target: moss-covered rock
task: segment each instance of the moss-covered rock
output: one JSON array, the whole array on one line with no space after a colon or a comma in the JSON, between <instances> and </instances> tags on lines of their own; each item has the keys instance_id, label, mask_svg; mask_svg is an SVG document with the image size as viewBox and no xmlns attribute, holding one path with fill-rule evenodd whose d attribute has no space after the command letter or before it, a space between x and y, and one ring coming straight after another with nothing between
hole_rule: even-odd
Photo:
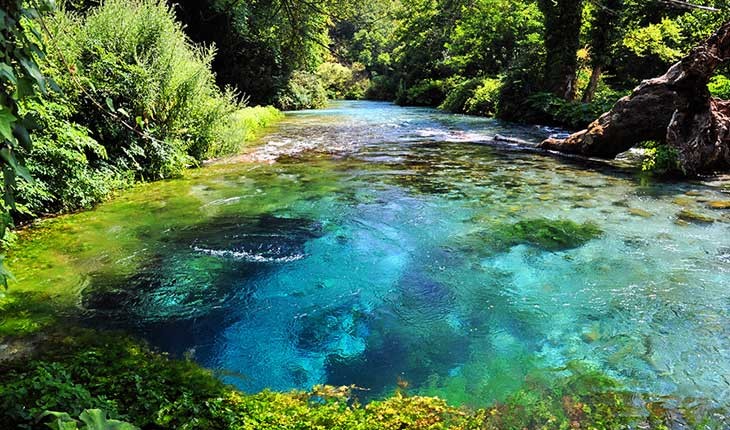
<instances>
[{"instance_id":1,"label":"moss-covered rock","mask_svg":"<svg viewBox=\"0 0 730 430\"><path fill-rule=\"evenodd\" d=\"M712 223L716 220L712 218L712 217L685 209L680 211L677 215L677 219L683 221L690 223L701 224L707 224Z\"/></svg>"},{"instance_id":2,"label":"moss-covered rock","mask_svg":"<svg viewBox=\"0 0 730 430\"><path fill-rule=\"evenodd\" d=\"M711 201L707 204L709 208L716 209L730 209L730 200L722 200L720 201Z\"/></svg>"}]
</instances>

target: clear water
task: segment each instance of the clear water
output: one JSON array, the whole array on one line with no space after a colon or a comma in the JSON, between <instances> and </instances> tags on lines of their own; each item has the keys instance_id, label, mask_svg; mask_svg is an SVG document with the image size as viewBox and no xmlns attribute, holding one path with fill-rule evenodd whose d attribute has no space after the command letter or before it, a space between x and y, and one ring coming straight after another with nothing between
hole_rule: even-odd
<instances>
[{"instance_id":1,"label":"clear water","mask_svg":"<svg viewBox=\"0 0 730 430\"><path fill-rule=\"evenodd\" d=\"M142 186L97 209L48 221L27 232L11 261L18 279L8 294L53 298L58 314L82 319L91 326L124 328L175 354L186 355L220 372L222 378L246 391L305 389L317 384L356 384L373 397L391 392L398 381L407 381L413 391L474 405L496 401L519 389L528 374L537 371L559 372L575 360L596 366L635 390L681 397L700 397L727 405L730 394L730 211L708 208L708 201L730 200L723 184L647 182L632 171L522 151L489 141L497 133L536 142L550 130L501 124L493 120L451 115L427 109L405 109L382 103L342 102L324 110L293 114L248 154L191 172L185 178ZM523 221L543 218L595 223L603 234L577 246L554 249L527 242L500 246L498 229ZM712 218L712 222L683 221L677 217L683 209Z\"/></svg>"}]
</instances>

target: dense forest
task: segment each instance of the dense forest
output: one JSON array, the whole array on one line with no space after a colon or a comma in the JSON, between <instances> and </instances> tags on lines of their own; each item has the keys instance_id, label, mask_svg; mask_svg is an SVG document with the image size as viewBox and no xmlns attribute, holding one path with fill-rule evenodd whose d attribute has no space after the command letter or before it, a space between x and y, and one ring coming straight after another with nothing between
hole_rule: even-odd
<instances>
[{"instance_id":1,"label":"dense forest","mask_svg":"<svg viewBox=\"0 0 730 430\"><path fill-rule=\"evenodd\" d=\"M5 188L18 190L12 212L17 220L87 207L135 181L167 178L206 159L238 151L250 132L277 117L273 111L241 109L250 105L273 106L285 110L323 107L328 99L390 100L405 106L434 106L450 112L499 117L511 121L563 126L569 129L583 128L643 80L660 74L729 18L722 0L697 6L680 1L515 1L511 0L445 1L258 1L102 2L77 0L62 3L57 7L14 4L7 15L6 40L16 41L22 33L21 45L7 45L4 81L8 111L6 129L29 123L13 151L31 175ZM647 168L672 170L672 154L650 141ZM721 71L709 83L712 94L721 98L730 97L730 81ZM6 176L16 176L11 167Z\"/></svg>"},{"instance_id":2,"label":"dense forest","mask_svg":"<svg viewBox=\"0 0 730 430\"><path fill-rule=\"evenodd\" d=\"M284 115L280 111L324 108L330 100L377 100L404 106L432 107L451 113L492 117L509 122L550 126L566 132L584 128L645 80L659 76L730 19L730 4L723 0L83 0L1 0L0 29L3 57L0 63L0 163L3 177L0 232L5 248L11 248L18 235L11 230L40 218L91 208L135 184L180 177L189 168L202 166L205 161L239 153ZM542 379L491 408L467 411L433 398L409 396L405 382L392 398L362 406L353 398L356 387L317 387L310 393L243 395L188 361L174 361L124 336L99 335L81 328L71 341L60 332L33 340L49 347L36 361L11 364L0 377L0 427L76 429L136 428L117 419L145 428L316 428L369 429L626 428L631 418L623 412L634 399L602 374L582 368L555 386ZM638 143L643 148L640 169L655 175L683 173L675 148L655 139ZM730 100L730 69L721 64L707 86L713 97ZM641 421L653 428L665 428L672 415L653 408ZM13 267L0 272L7 288ZM60 364L47 357L65 357ZM9 306L0 298L0 311Z\"/></svg>"}]
</instances>

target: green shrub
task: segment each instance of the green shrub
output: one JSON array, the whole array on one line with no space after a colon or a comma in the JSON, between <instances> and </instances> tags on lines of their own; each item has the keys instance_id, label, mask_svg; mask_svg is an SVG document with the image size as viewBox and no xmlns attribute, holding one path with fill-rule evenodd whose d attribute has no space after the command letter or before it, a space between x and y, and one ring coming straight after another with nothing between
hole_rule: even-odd
<instances>
[{"instance_id":1,"label":"green shrub","mask_svg":"<svg viewBox=\"0 0 730 430\"><path fill-rule=\"evenodd\" d=\"M232 114L228 119L228 123L222 128L219 140L222 143L216 147L214 152L208 154L212 157L216 157L239 152L246 143L256 138L262 130L270 126L283 117L282 113L276 109L270 106L265 107L258 106L241 109Z\"/></svg>"},{"instance_id":2,"label":"green shrub","mask_svg":"<svg viewBox=\"0 0 730 430\"><path fill-rule=\"evenodd\" d=\"M600 85L592 103L583 103L579 101L567 101L550 93L536 93L527 98L524 108L527 121L541 122L563 126L574 129L582 129L606 112L610 110L617 101L626 94L626 92L616 91L605 85Z\"/></svg>"},{"instance_id":3,"label":"green shrub","mask_svg":"<svg viewBox=\"0 0 730 430\"><path fill-rule=\"evenodd\" d=\"M33 361L24 360L4 366L0 375L0 422L14 428L42 428L35 425L37 418L48 410L63 411L78 417L85 409L96 408L108 411L111 417L131 422L141 427L160 426L167 428L226 428L212 423L214 419L207 409L206 402L224 395L224 386L207 371L187 361L176 361L155 353L126 337L89 331L73 331L73 335L55 333L44 341L43 352Z\"/></svg>"},{"instance_id":4,"label":"green shrub","mask_svg":"<svg viewBox=\"0 0 730 430\"><path fill-rule=\"evenodd\" d=\"M29 370L21 372L10 372L3 378L3 382L0 386L0 408L2 408L2 422L8 424L14 424L19 427L28 426L39 418L46 410L64 410L76 416L83 412L87 408L99 408L109 411L114 416L118 412L116 403L101 396L94 395L90 392L88 387L76 382L66 366L59 363L47 362L35 362L30 364Z\"/></svg>"},{"instance_id":5,"label":"green shrub","mask_svg":"<svg viewBox=\"0 0 730 430\"><path fill-rule=\"evenodd\" d=\"M410 87L401 87L398 91L395 102L400 105L411 106L438 106L446 100L446 96L462 78L457 77L453 77L448 79L428 79L420 81Z\"/></svg>"},{"instance_id":6,"label":"green shrub","mask_svg":"<svg viewBox=\"0 0 730 430\"><path fill-rule=\"evenodd\" d=\"M473 94L466 102L464 108L464 113L475 115L492 116L497 114L497 110L502 84L501 78L483 78Z\"/></svg>"},{"instance_id":7,"label":"green shrub","mask_svg":"<svg viewBox=\"0 0 730 430\"><path fill-rule=\"evenodd\" d=\"M318 67L316 74L321 81L327 93L328 99L340 99L355 100L362 99L365 95L370 83L365 72L365 67L360 63L353 63L351 67L338 63L325 62Z\"/></svg>"},{"instance_id":8,"label":"green shrub","mask_svg":"<svg viewBox=\"0 0 730 430\"><path fill-rule=\"evenodd\" d=\"M106 412L99 409L88 409L80 414L79 419L84 425L79 428L79 422L71 417L68 413L62 412L47 411L40 417L46 419L51 416L50 422L45 424L53 430L138 430L138 428L130 424L111 419L107 419Z\"/></svg>"},{"instance_id":9,"label":"green shrub","mask_svg":"<svg viewBox=\"0 0 730 430\"><path fill-rule=\"evenodd\" d=\"M455 85L439 108L451 112L485 116L491 116L496 115L502 83L501 78L474 78Z\"/></svg>"},{"instance_id":10,"label":"green shrub","mask_svg":"<svg viewBox=\"0 0 730 430\"><path fill-rule=\"evenodd\" d=\"M709 90L712 96L721 99L726 100L730 100L730 80L727 76L723 75L715 75L710 81L708 85Z\"/></svg>"},{"instance_id":11,"label":"green shrub","mask_svg":"<svg viewBox=\"0 0 730 430\"><path fill-rule=\"evenodd\" d=\"M46 99L42 101L36 100L25 103L24 108L31 112L39 127L33 134L34 144L29 152L25 155L25 162L35 181L31 183L21 183L18 190L18 200L22 207L26 216L32 216L74 210L78 208L87 208L104 198L115 190L128 186L133 180L133 176L127 171L117 168L108 156L104 146L91 137L91 132L85 127L71 120L72 115L71 106L63 100L57 102Z\"/></svg>"},{"instance_id":12,"label":"green shrub","mask_svg":"<svg viewBox=\"0 0 730 430\"><path fill-rule=\"evenodd\" d=\"M287 87L277 95L277 106L284 110L292 110L311 109L325 107L327 100L327 93L321 81L316 74L304 71L295 71L289 80Z\"/></svg>"},{"instance_id":13,"label":"green shrub","mask_svg":"<svg viewBox=\"0 0 730 430\"><path fill-rule=\"evenodd\" d=\"M481 83L481 79L477 78L473 78L462 82L454 86L452 90L448 92L443 102L439 105L439 109L455 113L464 113L467 101L473 97L474 93Z\"/></svg>"},{"instance_id":14,"label":"green shrub","mask_svg":"<svg viewBox=\"0 0 730 430\"><path fill-rule=\"evenodd\" d=\"M436 397L411 396L400 388L391 396L362 405L357 400L358 389L354 387L315 386L311 391L282 393L269 391L248 395L224 386L209 372L190 362L173 360L154 352L124 336L67 328L63 334L49 333L36 353L36 359L2 363L0 367L0 422L8 428L31 429L47 428L40 419L47 410L65 410L66 414L47 414L75 427L71 416L93 417L95 421L110 424L102 410L107 411L112 419L125 421L143 428L256 430L260 429L415 430L477 429L493 430L510 429L555 429L584 428L588 429L661 428L670 420L681 416L691 422L713 423L675 405L669 415L660 402L646 410L636 410L643 401L639 395L623 391L614 380L581 363L568 363L558 378L554 371L531 374L525 381L525 386L501 403L475 410L455 407ZM700 407L694 399L693 408L711 418L716 411Z\"/></svg>"},{"instance_id":15,"label":"green shrub","mask_svg":"<svg viewBox=\"0 0 730 430\"><path fill-rule=\"evenodd\" d=\"M365 91L364 98L370 100L385 100L390 101L396 99L396 94L398 90L398 84L396 80L389 76L383 75L374 75L369 81L369 85Z\"/></svg>"},{"instance_id":16,"label":"green shrub","mask_svg":"<svg viewBox=\"0 0 730 430\"><path fill-rule=\"evenodd\" d=\"M90 207L116 190L128 186L135 180L152 180L178 175L184 168L206 159L236 152L245 141L252 138L255 130L272 122L279 116L273 108L244 108L233 92L219 90L210 66L215 51L190 44L171 7L163 0L109 0L94 6L85 6L85 15L61 10L45 20L52 38L47 39L48 55L39 60L45 74L58 83L61 91L24 101L21 107L39 125L32 131L33 147L19 152L36 181L19 185L19 217L29 217ZM28 31L43 31L38 22L27 21Z\"/></svg>"},{"instance_id":17,"label":"green shrub","mask_svg":"<svg viewBox=\"0 0 730 430\"><path fill-rule=\"evenodd\" d=\"M644 157L642 161L642 171L660 175L665 175L680 172L681 168L679 162L679 154L676 148L653 141L648 141L639 145L644 148Z\"/></svg>"}]
</instances>

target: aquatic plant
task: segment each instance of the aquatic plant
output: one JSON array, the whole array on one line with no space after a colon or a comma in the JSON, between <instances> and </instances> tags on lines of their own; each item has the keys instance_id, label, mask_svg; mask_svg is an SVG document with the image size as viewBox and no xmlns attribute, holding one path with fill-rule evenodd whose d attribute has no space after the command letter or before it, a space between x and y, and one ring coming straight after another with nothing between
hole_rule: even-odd
<instances>
[{"instance_id":1,"label":"aquatic plant","mask_svg":"<svg viewBox=\"0 0 730 430\"><path fill-rule=\"evenodd\" d=\"M603 232L598 225L590 221L581 223L566 219L535 218L522 220L512 224L496 224L479 235L496 248L504 248L522 244L526 244L550 251L559 251L579 247L587 242L600 236Z\"/></svg>"}]
</instances>

